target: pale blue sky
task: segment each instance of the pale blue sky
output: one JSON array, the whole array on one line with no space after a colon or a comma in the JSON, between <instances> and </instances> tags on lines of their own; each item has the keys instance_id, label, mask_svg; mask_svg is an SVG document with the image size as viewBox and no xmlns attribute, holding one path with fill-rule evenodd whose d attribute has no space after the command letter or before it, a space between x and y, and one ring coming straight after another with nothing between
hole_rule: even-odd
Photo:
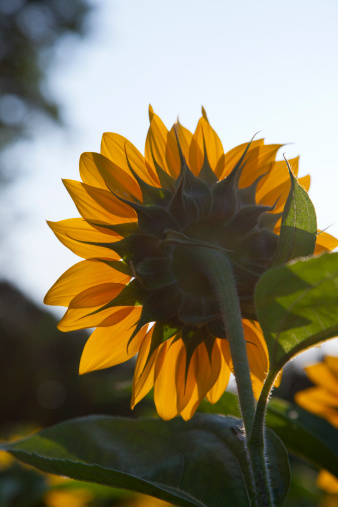
<instances>
[{"instance_id":1,"label":"pale blue sky","mask_svg":"<svg viewBox=\"0 0 338 507\"><path fill-rule=\"evenodd\" d=\"M338 236L337 189L338 185L337 140L338 86L338 2L334 0L267 0L209 1L173 0L166 2L155 0L92 0L95 10L89 20L89 36L82 40L64 39L51 59L50 76L47 86L63 107L68 129L63 131L48 127L38 130L31 141L23 143L9 153L14 165L22 167L24 173L7 195L5 220L11 220L12 228L1 253L2 271L40 303L49 286L78 259L57 241L45 224L44 219L57 220L78 215L60 179L65 178L78 179L78 159L82 151L99 151L101 135L107 130L127 136L142 152L148 126L148 103L152 104L167 126L171 126L179 113L181 123L192 130L196 127L202 104L206 109L211 123L220 136L226 150L246 141L257 131L271 143L293 143L284 148L288 158L301 154L300 175L311 174L312 180L310 194L317 208L319 228L333 225L328 231Z\"/></svg>"}]
</instances>

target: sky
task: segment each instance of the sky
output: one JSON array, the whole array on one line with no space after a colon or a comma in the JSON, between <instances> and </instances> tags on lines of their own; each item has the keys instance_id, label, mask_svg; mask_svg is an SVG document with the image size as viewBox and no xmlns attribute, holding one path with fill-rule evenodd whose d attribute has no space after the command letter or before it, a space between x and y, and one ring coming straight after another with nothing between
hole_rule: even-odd
<instances>
[{"instance_id":1,"label":"sky","mask_svg":"<svg viewBox=\"0 0 338 507\"><path fill-rule=\"evenodd\" d=\"M54 221L79 216L60 178L79 179L78 162L81 152L99 150L103 132L116 132L125 136L143 152L148 125L148 103L170 128L178 116L183 125L193 131L201 114L201 105L205 107L211 124L221 138L225 151L250 139L257 132L269 143L287 143L277 158L300 156L300 177L310 173L312 178L310 195L316 207L319 228L338 236L338 214L336 193L338 185L336 147L338 102L337 29L338 4L336 0L267 0L250 1L206 0L160 2L156 0L92 0L93 11L88 20L86 38L65 37L49 58L49 77L45 87L55 100L61 104L66 128L62 129L45 124L35 129L30 140L22 141L6 154L6 162L21 172L4 197L4 222L7 226L0 254L1 275L14 282L40 305L47 290L61 274L79 259L58 242L45 223L46 219Z\"/></svg>"}]
</instances>

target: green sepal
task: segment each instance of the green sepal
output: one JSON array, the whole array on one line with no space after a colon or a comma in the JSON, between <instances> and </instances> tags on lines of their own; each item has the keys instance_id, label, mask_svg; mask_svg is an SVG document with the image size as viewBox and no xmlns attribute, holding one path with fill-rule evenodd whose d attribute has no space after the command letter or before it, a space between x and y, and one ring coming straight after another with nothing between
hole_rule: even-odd
<instances>
[{"instance_id":1,"label":"green sepal","mask_svg":"<svg viewBox=\"0 0 338 507\"><path fill-rule=\"evenodd\" d=\"M207 350L210 363L211 365L211 358L212 350L214 345L215 339L208 331L207 326L199 327L185 325L182 329L181 337L185 347L186 353L185 380L186 383L189 370L190 363L193 355L198 346L202 343L204 343Z\"/></svg>"},{"instance_id":2,"label":"green sepal","mask_svg":"<svg viewBox=\"0 0 338 507\"><path fill-rule=\"evenodd\" d=\"M145 258L156 257L158 251L157 247L158 241L155 237L142 234L135 234L113 243L111 248L117 252L124 261L126 263L131 263L136 265Z\"/></svg>"},{"instance_id":3,"label":"green sepal","mask_svg":"<svg viewBox=\"0 0 338 507\"><path fill-rule=\"evenodd\" d=\"M247 235L251 230L255 228L261 217L265 213L271 211L272 207L270 206L251 205L247 205L240 208L237 212L231 219L227 226L232 228L232 230L236 231L236 235L239 237L243 237Z\"/></svg>"},{"instance_id":4,"label":"green sepal","mask_svg":"<svg viewBox=\"0 0 338 507\"><path fill-rule=\"evenodd\" d=\"M101 227L112 231L123 237L126 237L132 234L135 234L140 233L139 227L137 222L129 222L121 224L101 224L86 220L90 225Z\"/></svg>"},{"instance_id":5,"label":"green sepal","mask_svg":"<svg viewBox=\"0 0 338 507\"><path fill-rule=\"evenodd\" d=\"M137 266L136 273L140 278L147 289L152 290L158 289L166 285L172 284L176 282L176 278L172 272L169 258L167 256L163 257L153 258L148 258L140 262Z\"/></svg>"},{"instance_id":6,"label":"green sepal","mask_svg":"<svg viewBox=\"0 0 338 507\"><path fill-rule=\"evenodd\" d=\"M278 221L282 216L283 212L277 213L273 213L267 212L260 217L259 222L259 227L262 228L266 228L272 231L273 231Z\"/></svg>"},{"instance_id":7,"label":"green sepal","mask_svg":"<svg viewBox=\"0 0 338 507\"><path fill-rule=\"evenodd\" d=\"M153 354L160 345L171 338L173 336L178 333L178 328L169 323L155 322L153 330L151 340L150 347L147 358L145 362L144 369L145 369L147 365ZM133 337L131 337L128 343L128 347L131 341Z\"/></svg>"},{"instance_id":8,"label":"green sepal","mask_svg":"<svg viewBox=\"0 0 338 507\"><path fill-rule=\"evenodd\" d=\"M175 219L182 230L189 224L198 222L200 217L206 217L210 210L212 202L211 193L207 185L201 180L195 177L188 167L185 165L182 174L180 182L169 204L169 209L171 214Z\"/></svg>"},{"instance_id":9,"label":"green sepal","mask_svg":"<svg viewBox=\"0 0 338 507\"><path fill-rule=\"evenodd\" d=\"M125 151L127 163L130 170L139 185L142 193L143 199L143 205L149 205L156 204L162 206L166 206L170 199L172 195L170 191L165 188L159 187L154 187L145 182L137 173L132 167L129 161L126 151ZM127 204L131 205L129 200Z\"/></svg>"},{"instance_id":10,"label":"green sepal","mask_svg":"<svg viewBox=\"0 0 338 507\"><path fill-rule=\"evenodd\" d=\"M210 333L217 338L226 339L226 334L223 321L222 318L219 317L207 323L207 327L208 327Z\"/></svg>"},{"instance_id":11,"label":"green sepal","mask_svg":"<svg viewBox=\"0 0 338 507\"><path fill-rule=\"evenodd\" d=\"M181 307L178 312L178 318L184 323L190 325L199 325L217 317L219 313L215 313L215 302L213 301L211 302L202 297L199 298L187 295Z\"/></svg>"},{"instance_id":12,"label":"green sepal","mask_svg":"<svg viewBox=\"0 0 338 507\"><path fill-rule=\"evenodd\" d=\"M166 189L174 194L175 190L175 180L165 171L162 168L158 163L155 158L152 149L151 144L150 146L151 152L156 171L157 174L162 188Z\"/></svg>"},{"instance_id":13,"label":"green sepal","mask_svg":"<svg viewBox=\"0 0 338 507\"><path fill-rule=\"evenodd\" d=\"M118 295L112 300L102 307L87 315L92 315L102 311L106 309L121 306L121 307L128 306L141 306L144 300L147 295L147 291L141 285L138 280L134 279L128 283Z\"/></svg>"},{"instance_id":14,"label":"green sepal","mask_svg":"<svg viewBox=\"0 0 338 507\"><path fill-rule=\"evenodd\" d=\"M166 230L171 229L178 227L178 225L174 218L169 213L165 208L155 205L150 205L148 206L138 206L134 208L138 216L138 223L140 230L146 234L151 235L157 237L161 240L163 238Z\"/></svg>"},{"instance_id":15,"label":"green sepal","mask_svg":"<svg viewBox=\"0 0 338 507\"><path fill-rule=\"evenodd\" d=\"M100 259L101 262L103 262L114 269L127 275L132 276L133 276L133 273L129 265L125 264L125 262L121 260L122 261L115 261L111 260Z\"/></svg>"},{"instance_id":16,"label":"green sepal","mask_svg":"<svg viewBox=\"0 0 338 507\"><path fill-rule=\"evenodd\" d=\"M242 258L249 258L248 267L251 263L255 267L255 260L258 260L260 265L264 271L271 265L271 259L276 249L278 241L278 235L268 229L259 229L252 232L245 237L238 248L236 259Z\"/></svg>"},{"instance_id":17,"label":"green sepal","mask_svg":"<svg viewBox=\"0 0 338 507\"><path fill-rule=\"evenodd\" d=\"M217 177L210 166L209 160L208 159L206 145L204 135L203 133L203 138L204 158L203 165L199 173L198 178L205 182L209 187L213 186L218 182L218 178Z\"/></svg>"},{"instance_id":18,"label":"green sepal","mask_svg":"<svg viewBox=\"0 0 338 507\"><path fill-rule=\"evenodd\" d=\"M252 142L252 139L245 149L240 159L236 164L228 176L216 184L214 186L212 190L212 198L213 204L210 216L215 219L222 220L229 220L235 213L240 206L242 200L248 200L248 192L251 193L250 186L248 189L239 189L239 181L246 162L244 160L247 153ZM250 197L250 198L252 202L252 197Z\"/></svg>"},{"instance_id":19,"label":"green sepal","mask_svg":"<svg viewBox=\"0 0 338 507\"><path fill-rule=\"evenodd\" d=\"M297 179L293 174L287 160L285 159L287 164L290 176L291 184L289 195L284 208L278 245L272 263L274 265L282 264L299 257L304 257L313 254L317 236L317 225L315 209L305 189L298 183Z\"/></svg>"},{"instance_id":20,"label":"green sepal","mask_svg":"<svg viewBox=\"0 0 338 507\"><path fill-rule=\"evenodd\" d=\"M256 205L256 197L257 187L259 183L267 174L268 173L264 173L257 177L249 186L241 188L238 188L238 193L240 206L249 206ZM270 208L273 209L273 207Z\"/></svg>"},{"instance_id":21,"label":"green sepal","mask_svg":"<svg viewBox=\"0 0 338 507\"><path fill-rule=\"evenodd\" d=\"M169 321L174 317L177 312L177 308L179 308L182 300L182 295L175 285L171 285L149 293L144 298L142 304L142 312L136 327L129 341L130 342L141 328L145 325L151 322L164 322Z\"/></svg>"},{"instance_id":22,"label":"green sepal","mask_svg":"<svg viewBox=\"0 0 338 507\"><path fill-rule=\"evenodd\" d=\"M236 181L236 173L240 170L240 166L237 165L228 176L215 185L212 189L212 209L209 216L213 219L221 221L229 220L233 216L237 209L238 205L238 201L237 188L235 183Z\"/></svg>"}]
</instances>

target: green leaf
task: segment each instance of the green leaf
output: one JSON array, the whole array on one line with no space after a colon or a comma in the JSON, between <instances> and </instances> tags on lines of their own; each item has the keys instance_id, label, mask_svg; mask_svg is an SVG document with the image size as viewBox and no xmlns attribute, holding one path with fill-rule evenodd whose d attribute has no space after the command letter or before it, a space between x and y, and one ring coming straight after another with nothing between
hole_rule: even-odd
<instances>
[{"instance_id":1,"label":"green leaf","mask_svg":"<svg viewBox=\"0 0 338 507\"><path fill-rule=\"evenodd\" d=\"M279 242L273 260L273 265L285 263L296 258L311 255L313 254L315 247L317 231L317 226L315 209L305 189L298 183L297 179L293 174L287 161L291 182L291 186L282 217L282 222Z\"/></svg>"},{"instance_id":2,"label":"green leaf","mask_svg":"<svg viewBox=\"0 0 338 507\"><path fill-rule=\"evenodd\" d=\"M267 271L260 279L256 287L255 296L256 311L268 347L270 359L270 371L277 373L287 361L300 352L327 339L337 336L338 332L338 253L329 253L309 259L302 259L291 264L274 267Z\"/></svg>"},{"instance_id":3,"label":"green leaf","mask_svg":"<svg viewBox=\"0 0 338 507\"><path fill-rule=\"evenodd\" d=\"M275 397L271 397L267 408L266 421L266 425L278 435L288 450L293 453L309 461L315 466L319 468L324 468L338 477L338 431L324 419L308 412L297 405ZM216 413L236 416L239 412L237 396L229 392L225 392L217 403L212 405L204 400L201 404L199 409L206 413Z\"/></svg>"},{"instance_id":4,"label":"green leaf","mask_svg":"<svg viewBox=\"0 0 338 507\"><path fill-rule=\"evenodd\" d=\"M272 398L269 404L266 419L267 426L272 429L279 436L290 451L308 460L318 468L324 468L334 475L338 477L338 431L324 419L310 413L294 404L276 398Z\"/></svg>"},{"instance_id":5,"label":"green leaf","mask_svg":"<svg viewBox=\"0 0 338 507\"><path fill-rule=\"evenodd\" d=\"M250 506L245 479L249 484L241 421L235 418L212 415L198 414L192 420L185 422L179 418L166 422L154 419L137 420L102 416L95 416L68 421L42 431L26 439L4 445L1 448L10 452L17 458L46 472L131 490L154 496L181 506L215 507L223 504L225 498L228 505ZM268 437L270 448L277 460L272 464L274 477L287 458L277 437ZM273 485L280 506L287 492L284 481L278 476L278 482Z\"/></svg>"}]
</instances>

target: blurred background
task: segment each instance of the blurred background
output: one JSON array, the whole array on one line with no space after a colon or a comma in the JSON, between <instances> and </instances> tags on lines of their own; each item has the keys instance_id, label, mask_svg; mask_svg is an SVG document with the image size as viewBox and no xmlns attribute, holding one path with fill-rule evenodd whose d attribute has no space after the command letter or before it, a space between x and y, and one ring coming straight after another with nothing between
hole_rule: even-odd
<instances>
[{"instance_id":1,"label":"blurred background","mask_svg":"<svg viewBox=\"0 0 338 507\"><path fill-rule=\"evenodd\" d=\"M300 156L300 177L310 173L312 178L310 194L317 211L319 227L338 237L337 183L338 165L336 156L338 99L337 33L338 5L337 0L231 1L226 0L161 2L150 0L0 0L0 376L2 395L0 405L0 438L11 438L71 417L93 413L102 413L132 416L153 413L153 403L146 400L132 413L129 408L133 364L127 363L113 369L78 378L77 370L81 352L87 336L86 332L61 333L55 328L62 311L43 307L43 296L58 277L79 259L58 242L45 223L46 218L54 221L77 216L77 212L60 178L78 179L78 159L83 151L99 151L102 132L110 131L122 134L143 151L148 125L149 102L169 128L179 115L182 124L191 130L195 129L203 104L211 123L222 140L225 151L250 139L257 131L270 143L286 143L278 158ZM6 461L0 476L0 506L55 506L164 505L155 500L135 498L106 488L83 489L83 485L65 486ZM290 365L277 394L292 401L295 390L311 385L301 368L304 364L319 359L326 353L338 355L337 339L309 352ZM313 506L325 501L314 485L315 471L298 464L301 470L288 505ZM59 496L66 490L80 491L78 497Z\"/></svg>"}]
</instances>

